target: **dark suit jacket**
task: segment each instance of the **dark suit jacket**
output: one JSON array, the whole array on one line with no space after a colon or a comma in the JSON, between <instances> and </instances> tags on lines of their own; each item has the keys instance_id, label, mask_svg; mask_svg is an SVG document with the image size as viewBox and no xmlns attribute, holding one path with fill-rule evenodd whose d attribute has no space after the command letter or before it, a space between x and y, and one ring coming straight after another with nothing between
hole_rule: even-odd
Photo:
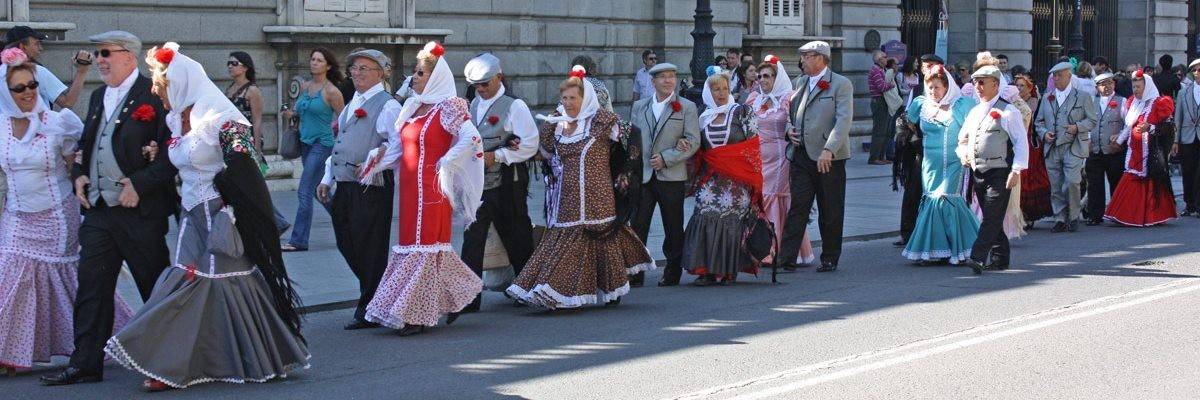
<instances>
[{"instance_id":1,"label":"dark suit jacket","mask_svg":"<svg viewBox=\"0 0 1200 400\"><path fill-rule=\"evenodd\" d=\"M140 75L131 88L114 121L116 125L111 145L119 167L125 176L129 178L139 197L138 213L145 218L161 218L176 212L180 200L175 187L176 168L170 163L168 155L170 132L164 119L168 112L164 107L160 98L151 92L151 79ZM103 98L105 90L103 86L92 92L82 137L78 145L82 152L82 164L76 164L72 172L72 179L89 174L94 145L104 113ZM145 104L154 109L153 120L145 122L138 120L131 115ZM159 150L153 162L146 161L141 149L152 141L157 142Z\"/></svg>"}]
</instances>

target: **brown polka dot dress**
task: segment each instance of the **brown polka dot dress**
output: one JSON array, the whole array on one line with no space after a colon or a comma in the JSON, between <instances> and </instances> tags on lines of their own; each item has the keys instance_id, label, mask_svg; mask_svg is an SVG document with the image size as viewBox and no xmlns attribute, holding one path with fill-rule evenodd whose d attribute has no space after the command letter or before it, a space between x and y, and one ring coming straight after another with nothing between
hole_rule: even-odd
<instances>
[{"instance_id":1,"label":"brown polka dot dress","mask_svg":"<svg viewBox=\"0 0 1200 400\"><path fill-rule=\"evenodd\" d=\"M609 159L613 138L620 135L616 114L601 110L572 135L564 131L565 124L543 124L540 138L542 155L548 159L552 169L547 208L547 229L541 241L523 270L507 290L509 294L527 303L549 308L572 308L590 304L604 304L629 292L628 274L654 269L654 263L645 247L628 226L608 237L598 238L588 234L606 231L616 218L613 183Z\"/></svg>"}]
</instances>

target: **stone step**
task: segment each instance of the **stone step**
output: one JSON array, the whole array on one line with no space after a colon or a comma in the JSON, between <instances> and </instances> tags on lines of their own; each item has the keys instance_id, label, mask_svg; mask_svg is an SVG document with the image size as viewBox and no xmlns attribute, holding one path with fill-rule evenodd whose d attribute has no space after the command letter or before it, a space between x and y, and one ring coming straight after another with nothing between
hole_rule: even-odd
<instances>
[{"instance_id":1,"label":"stone step","mask_svg":"<svg viewBox=\"0 0 1200 400\"><path fill-rule=\"evenodd\" d=\"M267 178L266 183L269 190L273 192L282 191L294 191L298 188L299 178Z\"/></svg>"}]
</instances>

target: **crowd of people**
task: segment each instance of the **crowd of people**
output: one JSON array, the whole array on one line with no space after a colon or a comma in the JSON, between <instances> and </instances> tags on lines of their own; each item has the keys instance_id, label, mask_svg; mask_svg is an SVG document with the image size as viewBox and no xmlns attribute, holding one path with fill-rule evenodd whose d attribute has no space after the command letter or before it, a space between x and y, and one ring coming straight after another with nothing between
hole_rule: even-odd
<instances>
[{"instance_id":1,"label":"crowd of people","mask_svg":"<svg viewBox=\"0 0 1200 400\"><path fill-rule=\"evenodd\" d=\"M309 54L310 78L283 117L297 120L302 168L297 215L291 223L271 204L262 149L263 94L255 83L254 62L246 52L230 52L226 65L232 83L223 90L174 42L143 50L140 38L119 30L91 36L95 51L76 54L76 81L66 87L35 62L44 37L30 28L10 29L0 68L11 94L1 96L0 165L6 185L0 235L0 367L9 374L69 354L68 367L41 380L46 386L102 381L106 356L145 376L144 389L157 392L207 382L265 382L308 367L309 352L298 311L300 303L281 254L308 250L314 199L330 214L338 250L359 282L360 296L345 331L387 327L406 337L481 310L485 245L495 231L515 274L503 293L518 305L557 310L593 305L613 308L657 266L645 245L658 208L666 262L659 286L678 286L685 270L698 286L729 285L762 269L836 271L840 263L855 88L850 80L830 68L831 45L817 40L798 48L802 64L794 80L775 54L755 59L734 48L707 69L698 105L681 95L678 68L646 49L633 83L634 102L627 116L618 115L590 57L578 56L558 87L559 105L550 115L537 115L508 87L500 58L483 52L462 66L471 99L459 98L444 46L431 41L418 53L410 76L394 94L387 83L396 65L383 52L363 47L341 58L322 48ZM1090 65L1065 59L1048 70L1051 79L1041 91L1026 71L984 51L972 66L953 68L934 54L901 63L878 51L868 78L873 117L871 164L893 164L895 189L903 188L901 256L920 262L966 265L976 274L1010 267L1009 239L1021 236L1039 219L1052 219L1054 232L1075 232L1079 222L1150 226L1176 218L1168 161L1177 155L1182 164L1187 215L1197 215L1196 172L1200 156L1200 85L1188 80L1180 90L1139 68L1129 75L1129 95L1120 95L1121 79L1099 61L1093 78ZM533 169L543 172L546 227L536 242L527 204ZM128 265L144 304L135 314L115 291L121 265ZM92 92L83 121L70 110L94 61L105 85ZM822 241L819 255L807 238L814 205ZM467 225L461 252L450 245L455 218ZM180 231L172 253L165 240L173 215ZM694 212L684 221L685 197L695 197ZM390 243L393 212L398 213L398 240ZM1191 77L1200 79L1200 60L1190 65Z\"/></svg>"}]
</instances>

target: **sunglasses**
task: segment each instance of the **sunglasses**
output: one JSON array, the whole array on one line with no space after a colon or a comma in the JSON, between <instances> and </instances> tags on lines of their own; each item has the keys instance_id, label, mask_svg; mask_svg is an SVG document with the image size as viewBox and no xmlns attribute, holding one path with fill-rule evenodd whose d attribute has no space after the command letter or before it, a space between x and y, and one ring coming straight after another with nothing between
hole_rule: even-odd
<instances>
[{"instance_id":1,"label":"sunglasses","mask_svg":"<svg viewBox=\"0 0 1200 400\"><path fill-rule=\"evenodd\" d=\"M97 58L106 58L111 57L112 53L123 52L129 52L129 50L120 49L116 50L104 49L101 49L93 51L93 56Z\"/></svg>"},{"instance_id":2,"label":"sunglasses","mask_svg":"<svg viewBox=\"0 0 1200 400\"><path fill-rule=\"evenodd\" d=\"M31 89L36 90L40 85L38 81L34 80L24 84L20 84L16 86L8 88L10 91L18 94L23 93L27 90Z\"/></svg>"},{"instance_id":3,"label":"sunglasses","mask_svg":"<svg viewBox=\"0 0 1200 400\"><path fill-rule=\"evenodd\" d=\"M243 65L238 61L228 61L227 64L228 67L235 67Z\"/></svg>"}]
</instances>

